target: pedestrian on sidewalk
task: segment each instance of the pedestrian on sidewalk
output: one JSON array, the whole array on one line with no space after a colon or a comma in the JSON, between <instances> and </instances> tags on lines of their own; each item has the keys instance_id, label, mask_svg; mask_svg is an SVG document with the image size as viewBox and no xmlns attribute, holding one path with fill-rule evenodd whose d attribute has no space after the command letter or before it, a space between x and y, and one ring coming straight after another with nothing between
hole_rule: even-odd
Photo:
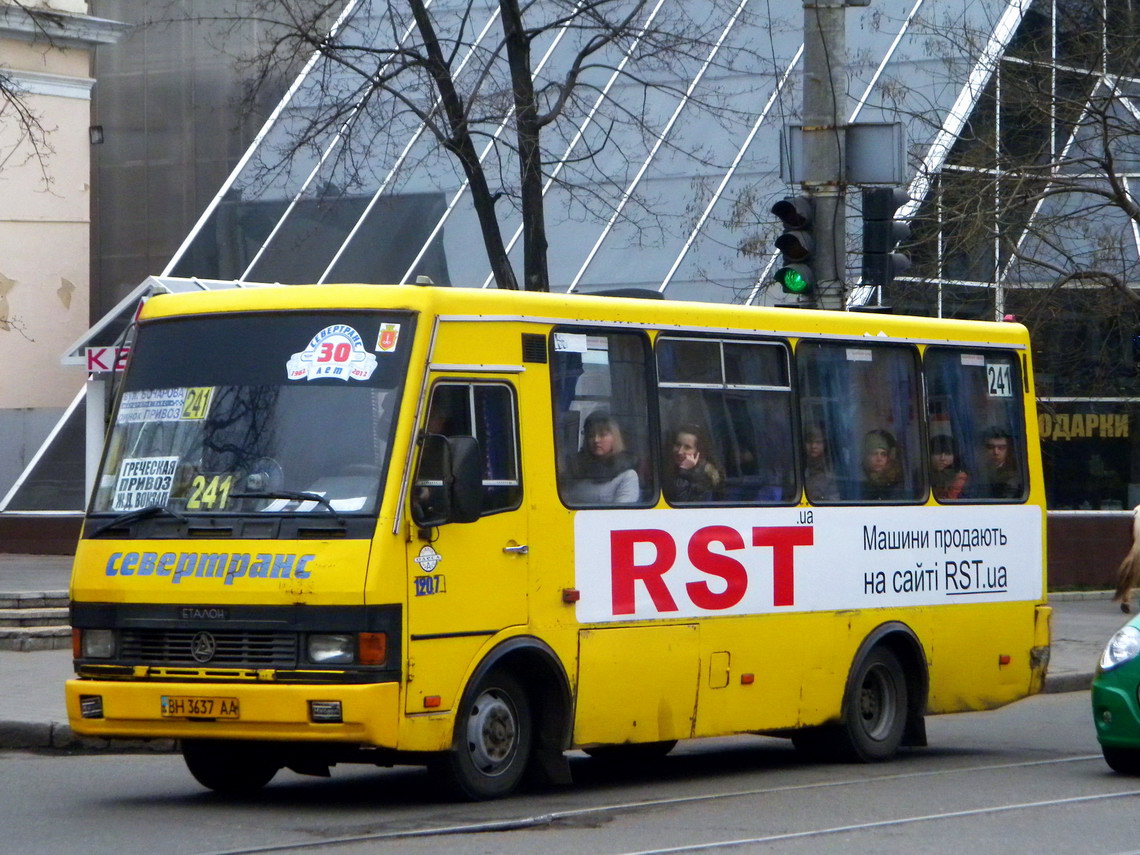
<instances>
[{"instance_id":1,"label":"pedestrian on sidewalk","mask_svg":"<svg viewBox=\"0 0 1140 855\"><path fill-rule=\"evenodd\" d=\"M1131 612L1131 600L1133 588L1140 584L1140 504L1133 509L1132 535L1132 544L1127 554L1118 567L1118 584L1113 598L1113 602L1119 602L1121 611L1127 614Z\"/></svg>"}]
</instances>

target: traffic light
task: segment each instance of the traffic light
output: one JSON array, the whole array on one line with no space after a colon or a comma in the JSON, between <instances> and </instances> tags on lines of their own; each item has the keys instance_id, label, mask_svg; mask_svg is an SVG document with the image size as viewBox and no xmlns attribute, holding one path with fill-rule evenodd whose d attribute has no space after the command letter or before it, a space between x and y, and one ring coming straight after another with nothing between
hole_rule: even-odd
<instances>
[{"instance_id":1,"label":"traffic light","mask_svg":"<svg viewBox=\"0 0 1140 855\"><path fill-rule=\"evenodd\" d=\"M911 228L907 222L895 218L896 210L909 201L909 197L905 191L896 187L876 187L862 190L863 237L862 280L863 285L881 286L890 284L896 276L906 272L911 266L910 259L904 254L895 251L898 244L911 236Z\"/></svg>"},{"instance_id":2,"label":"traffic light","mask_svg":"<svg viewBox=\"0 0 1140 855\"><path fill-rule=\"evenodd\" d=\"M810 263L814 247L812 233L813 209L812 200L804 195L785 197L773 205L771 212L781 220L784 230L774 243L783 255L781 265L774 275L774 280L780 283L784 292L799 295L811 294L815 284L815 275Z\"/></svg>"}]
</instances>

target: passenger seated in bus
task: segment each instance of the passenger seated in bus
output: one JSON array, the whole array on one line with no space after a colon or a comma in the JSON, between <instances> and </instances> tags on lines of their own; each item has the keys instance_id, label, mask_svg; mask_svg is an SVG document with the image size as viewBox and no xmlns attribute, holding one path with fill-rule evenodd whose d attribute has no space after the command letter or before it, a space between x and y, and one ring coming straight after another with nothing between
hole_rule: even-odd
<instances>
[{"instance_id":1,"label":"passenger seated in bus","mask_svg":"<svg viewBox=\"0 0 1140 855\"><path fill-rule=\"evenodd\" d=\"M720 468L711 458L709 452L710 444L703 428L693 423L681 424L673 433L671 441L666 448L665 480L663 485L666 497L669 501L678 503L711 501L721 492L724 482L724 475Z\"/></svg>"},{"instance_id":2,"label":"passenger seated in bus","mask_svg":"<svg viewBox=\"0 0 1140 855\"><path fill-rule=\"evenodd\" d=\"M863 449L862 464L864 479L861 498L872 500L891 500L904 498L903 473L898 445L893 435L886 430L876 429L868 432L863 439Z\"/></svg>"},{"instance_id":3,"label":"passenger seated in bus","mask_svg":"<svg viewBox=\"0 0 1140 855\"><path fill-rule=\"evenodd\" d=\"M829 458L825 434L821 425L809 425L804 433L804 447L805 461L804 482L806 494L809 500L815 502L826 502L838 500L839 496L837 485Z\"/></svg>"},{"instance_id":4,"label":"passenger seated in bus","mask_svg":"<svg viewBox=\"0 0 1140 855\"><path fill-rule=\"evenodd\" d=\"M959 466L956 442L951 436L944 434L937 434L930 439L931 487L935 498L941 501L960 499L968 479L967 473Z\"/></svg>"},{"instance_id":5,"label":"passenger seated in bus","mask_svg":"<svg viewBox=\"0 0 1140 855\"><path fill-rule=\"evenodd\" d=\"M563 497L569 505L606 505L634 503L640 499L640 486L636 468L638 460L625 451L624 439L619 425L606 411L595 411L586 418L583 428L583 448L569 460L564 468L562 490Z\"/></svg>"},{"instance_id":6,"label":"passenger seated in bus","mask_svg":"<svg viewBox=\"0 0 1140 855\"><path fill-rule=\"evenodd\" d=\"M983 435L985 453L982 477L983 478L981 498L1012 499L1021 497L1023 492L1020 468L1013 447L1013 439L1011 434L1003 428L995 426L986 430Z\"/></svg>"}]
</instances>

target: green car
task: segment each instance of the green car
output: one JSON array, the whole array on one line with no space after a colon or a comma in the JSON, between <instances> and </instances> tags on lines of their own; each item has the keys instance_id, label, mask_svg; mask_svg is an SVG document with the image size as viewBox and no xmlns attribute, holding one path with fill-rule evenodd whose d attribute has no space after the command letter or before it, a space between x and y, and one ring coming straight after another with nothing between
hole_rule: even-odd
<instances>
[{"instance_id":1,"label":"green car","mask_svg":"<svg viewBox=\"0 0 1140 855\"><path fill-rule=\"evenodd\" d=\"M1100 658L1092 687L1092 706L1097 735L1106 762L1116 772L1132 775L1140 775L1140 645L1140 615L1117 631L1108 642Z\"/></svg>"}]
</instances>

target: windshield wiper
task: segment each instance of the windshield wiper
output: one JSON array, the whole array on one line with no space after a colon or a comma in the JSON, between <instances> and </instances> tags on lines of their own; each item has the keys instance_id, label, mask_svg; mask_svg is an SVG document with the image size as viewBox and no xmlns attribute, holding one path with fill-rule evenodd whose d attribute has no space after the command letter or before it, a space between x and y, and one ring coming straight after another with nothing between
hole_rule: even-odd
<instances>
[{"instance_id":1,"label":"windshield wiper","mask_svg":"<svg viewBox=\"0 0 1140 855\"><path fill-rule=\"evenodd\" d=\"M270 498L289 499L301 501L312 501L327 509L338 522L345 522L328 499L318 493L302 491L276 490L269 490L261 492L232 492L228 495L232 498Z\"/></svg>"},{"instance_id":2,"label":"windshield wiper","mask_svg":"<svg viewBox=\"0 0 1140 855\"><path fill-rule=\"evenodd\" d=\"M129 524L162 514L175 518L182 522L186 522L185 516L164 505L153 504L144 507L123 513L96 528L89 536L94 537L109 529Z\"/></svg>"}]
</instances>

